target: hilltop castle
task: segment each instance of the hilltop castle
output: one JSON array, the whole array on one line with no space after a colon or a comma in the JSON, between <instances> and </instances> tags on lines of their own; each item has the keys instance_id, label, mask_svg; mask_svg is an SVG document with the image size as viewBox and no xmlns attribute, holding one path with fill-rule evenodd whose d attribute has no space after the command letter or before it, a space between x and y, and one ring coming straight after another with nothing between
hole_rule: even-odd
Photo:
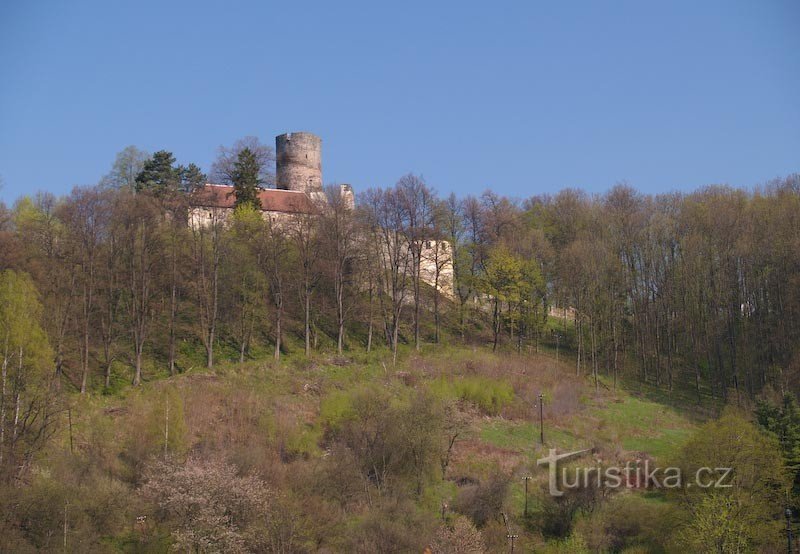
<instances>
[{"instance_id":1,"label":"hilltop castle","mask_svg":"<svg viewBox=\"0 0 800 554\"><path fill-rule=\"evenodd\" d=\"M259 198L263 216L279 222L288 222L293 216L319 213L319 207L327 201L323 188L321 138L309 132L294 132L276 136L276 188L259 190ZM234 211L236 197L234 187L209 183L193 194L189 216L190 225L204 227L220 221L225 221ZM432 286L438 286L439 291L449 297L453 298L453 266L450 257L450 246L447 241L427 240L422 244L420 273L422 281ZM347 206L354 210L355 202L353 189L349 184L340 184L339 191ZM439 268L437 281L437 263Z\"/></svg>"},{"instance_id":2,"label":"hilltop castle","mask_svg":"<svg viewBox=\"0 0 800 554\"><path fill-rule=\"evenodd\" d=\"M293 214L310 214L316 212L315 203L326 201L323 189L322 173L321 138L309 132L295 132L276 136L276 188L262 189L258 195L264 215L279 219L285 219ZM225 219L233 211L236 199L234 188L229 185L221 185L208 183L193 195L190 213L190 221L192 225L206 226L218 218ZM354 207L354 195L351 185L341 184L340 193L350 207Z\"/></svg>"}]
</instances>

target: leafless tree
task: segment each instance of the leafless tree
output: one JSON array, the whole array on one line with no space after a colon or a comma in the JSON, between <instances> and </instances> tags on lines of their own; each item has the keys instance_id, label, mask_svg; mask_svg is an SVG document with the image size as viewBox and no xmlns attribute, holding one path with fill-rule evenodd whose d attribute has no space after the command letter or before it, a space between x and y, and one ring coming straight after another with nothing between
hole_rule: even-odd
<instances>
[{"instance_id":1,"label":"leafless tree","mask_svg":"<svg viewBox=\"0 0 800 554\"><path fill-rule=\"evenodd\" d=\"M337 353L343 354L346 318L354 303L349 297L354 287L354 276L356 269L353 262L356 258L358 248L354 210L348 204L339 187L335 185L326 188L327 206L323 208L320 234L323 242L322 253L325 261L328 276L333 283L336 308L337 336Z\"/></svg>"},{"instance_id":2,"label":"leafless tree","mask_svg":"<svg viewBox=\"0 0 800 554\"><path fill-rule=\"evenodd\" d=\"M260 168L259 177L259 182L270 185L274 183L274 177L273 168L275 160L274 150L271 146L263 144L256 136L247 136L238 140L230 147L222 146L218 147L218 155L211 168L210 177L217 184L233 185L236 172L236 163L242 150L249 149L255 156Z\"/></svg>"}]
</instances>

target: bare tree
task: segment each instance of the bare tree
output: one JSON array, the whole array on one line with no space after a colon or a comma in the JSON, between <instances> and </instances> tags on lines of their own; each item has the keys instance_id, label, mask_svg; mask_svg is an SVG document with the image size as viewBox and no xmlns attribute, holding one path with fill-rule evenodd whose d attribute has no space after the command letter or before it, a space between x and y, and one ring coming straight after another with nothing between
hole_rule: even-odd
<instances>
[{"instance_id":1,"label":"bare tree","mask_svg":"<svg viewBox=\"0 0 800 554\"><path fill-rule=\"evenodd\" d=\"M421 290L422 276L422 264L428 261L423 258L426 242L430 240L431 226L435 199L433 191L429 188L422 177L409 174L402 177L397 183L394 194L397 199L397 206L401 211L403 237L408 246L411 266L410 271L413 290L413 324L415 349L419 350L420 345Z\"/></svg>"},{"instance_id":2,"label":"bare tree","mask_svg":"<svg viewBox=\"0 0 800 554\"><path fill-rule=\"evenodd\" d=\"M288 273L292 265L292 258L293 253L287 236L285 227L275 217L267 217L264 221L263 231L259 233L259 240L256 246L259 263L269 284L269 291L274 309L275 325L275 342L274 359L279 362L281 354L284 312L286 295L290 289Z\"/></svg>"},{"instance_id":3,"label":"bare tree","mask_svg":"<svg viewBox=\"0 0 800 554\"><path fill-rule=\"evenodd\" d=\"M134 347L134 370L133 385L138 386L142 381L143 358L144 347L149 336L157 295L156 278L162 258L162 247L159 230L161 215L158 202L149 195L124 193L119 196L115 205L114 220L121 228L120 256L123 261L121 268L121 278L125 288L123 303L125 307Z\"/></svg>"},{"instance_id":4,"label":"bare tree","mask_svg":"<svg viewBox=\"0 0 800 554\"><path fill-rule=\"evenodd\" d=\"M322 252L325 260L328 277L333 283L336 308L337 336L337 353L342 354L344 345L346 317L353 304L348 298L353 286L353 275L356 270L353 263L357 255L357 249L355 217L353 209L347 203L338 186L334 185L326 188L327 205L322 212L321 231L321 238L324 242Z\"/></svg>"},{"instance_id":5,"label":"bare tree","mask_svg":"<svg viewBox=\"0 0 800 554\"><path fill-rule=\"evenodd\" d=\"M81 295L79 319L81 330L80 351L81 371L80 390L81 394L86 394L89 372L90 338L94 313L101 246L108 238L111 213L111 201L109 193L103 191L98 187L90 187L84 188L76 187L68 199L60 206L59 215L67 227L70 261L78 278Z\"/></svg>"},{"instance_id":6,"label":"bare tree","mask_svg":"<svg viewBox=\"0 0 800 554\"><path fill-rule=\"evenodd\" d=\"M275 160L274 150L271 146L263 144L256 136L247 136L238 140L230 147L222 146L218 147L218 155L211 168L210 176L213 181L219 184L233 185L236 180L237 170L236 165L241 151L248 149L253 154L260 169L258 177L258 182L270 185L274 184L274 175L273 168Z\"/></svg>"},{"instance_id":7,"label":"bare tree","mask_svg":"<svg viewBox=\"0 0 800 554\"><path fill-rule=\"evenodd\" d=\"M110 188L132 192L136 190L136 178L144 167L145 162L150 158L149 153L139 149L131 144L117 154L111 170L108 174L101 179L100 186L104 188Z\"/></svg>"},{"instance_id":8,"label":"bare tree","mask_svg":"<svg viewBox=\"0 0 800 554\"><path fill-rule=\"evenodd\" d=\"M384 327L387 343L392 346L393 359L396 363L402 310L408 290L408 282L411 265L409 244L402 232L406 225L404 208L395 190L369 189L363 196L363 216L370 231L369 240L375 250L375 258L378 263L378 296L384 316ZM384 305L387 294L389 305Z\"/></svg>"},{"instance_id":9,"label":"bare tree","mask_svg":"<svg viewBox=\"0 0 800 554\"><path fill-rule=\"evenodd\" d=\"M287 229L292 239L296 257L297 266L299 270L300 282L298 288L300 299L303 306L305 355L309 357L311 350L311 320L312 296L320 278L320 258L322 242L319 233L319 218L317 213L302 213L293 215Z\"/></svg>"},{"instance_id":10,"label":"bare tree","mask_svg":"<svg viewBox=\"0 0 800 554\"><path fill-rule=\"evenodd\" d=\"M213 368L214 362L214 348L217 335L217 327L219 312L220 269L227 251L227 239L225 225L225 215L223 211L218 209L212 209L207 224L195 224L191 225L192 239L192 256L195 274L194 285L194 291L199 311L199 322L201 339L206 351L206 360L207 368Z\"/></svg>"}]
</instances>

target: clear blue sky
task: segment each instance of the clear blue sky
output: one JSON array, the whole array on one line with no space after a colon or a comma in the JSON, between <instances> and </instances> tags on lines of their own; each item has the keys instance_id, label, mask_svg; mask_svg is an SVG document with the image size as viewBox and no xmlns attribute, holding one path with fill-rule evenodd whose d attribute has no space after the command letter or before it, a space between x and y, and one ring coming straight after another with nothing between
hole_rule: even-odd
<instances>
[{"instance_id":1,"label":"clear blue sky","mask_svg":"<svg viewBox=\"0 0 800 554\"><path fill-rule=\"evenodd\" d=\"M573 186L600 193L622 179L647 192L689 190L711 182L747 186L800 170L800 4L795 0L726 1L502 2L306 2L40 1L0 0L0 174L5 182L0 197L8 202L25 193L42 189L62 194L77 184L93 184L108 171L116 152L131 144L149 151L171 149L181 163L196 162L207 171L219 145L253 134L272 144L276 133L304 129L322 135L325 182L351 182L359 191L371 185L391 185L405 172L421 173L440 193L481 193L487 186L502 194L523 197Z\"/></svg>"}]
</instances>

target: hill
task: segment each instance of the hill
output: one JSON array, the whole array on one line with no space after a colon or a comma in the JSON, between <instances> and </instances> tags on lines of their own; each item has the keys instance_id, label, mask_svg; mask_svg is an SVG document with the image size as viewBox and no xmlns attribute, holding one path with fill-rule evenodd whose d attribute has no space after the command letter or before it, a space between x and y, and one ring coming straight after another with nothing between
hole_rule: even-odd
<instances>
[{"instance_id":1,"label":"hill","mask_svg":"<svg viewBox=\"0 0 800 554\"><path fill-rule=\"evenodd\" d=\"M575 376L573 367L546 355L495 354L471 347L429 348L419 354L409 350L394 367L387 351L348 357L291 358L280 365L264 361L221 365L216 372L193 371L112 396L75 398L68 421L52 447L36 462L39 467L21 501L20 517L32 523L16 534L18 542L49 550L67 541L69 550L159 550L170 544L191 544L203 535L202 514L207 502L199 500L189 524L185 514L170 512L169 491L151 489L168 486L152 473L161 464L194 468L197 488L205 488L217 463L230 467L234 477L258 476L274 502L266 525L271 540L284 541L285 551L383 551L387 548L420 551L435 539L443 521L451 523L465 515L476 525L490 550L503 549L509 529L520 536L518 546L537 549L568 532L603 501L596 499L581 500L558 522L546 494L547 472L535 464L551 448L562 450L593 448L593 460L653 459L666 461L688 439L701 420L694 412L672 408L637 394L602 387L596 393L593 384ZM657 505L664 501L661 492L627 492ZM539 444L539 393L544 397L544 445ZM217 537L209 523L206 540L220 547L233 538ZM261 523L226 522L232 535ZM524 517L525 476L530 474L528 518Z\"/></svg>"}]
</instances>

